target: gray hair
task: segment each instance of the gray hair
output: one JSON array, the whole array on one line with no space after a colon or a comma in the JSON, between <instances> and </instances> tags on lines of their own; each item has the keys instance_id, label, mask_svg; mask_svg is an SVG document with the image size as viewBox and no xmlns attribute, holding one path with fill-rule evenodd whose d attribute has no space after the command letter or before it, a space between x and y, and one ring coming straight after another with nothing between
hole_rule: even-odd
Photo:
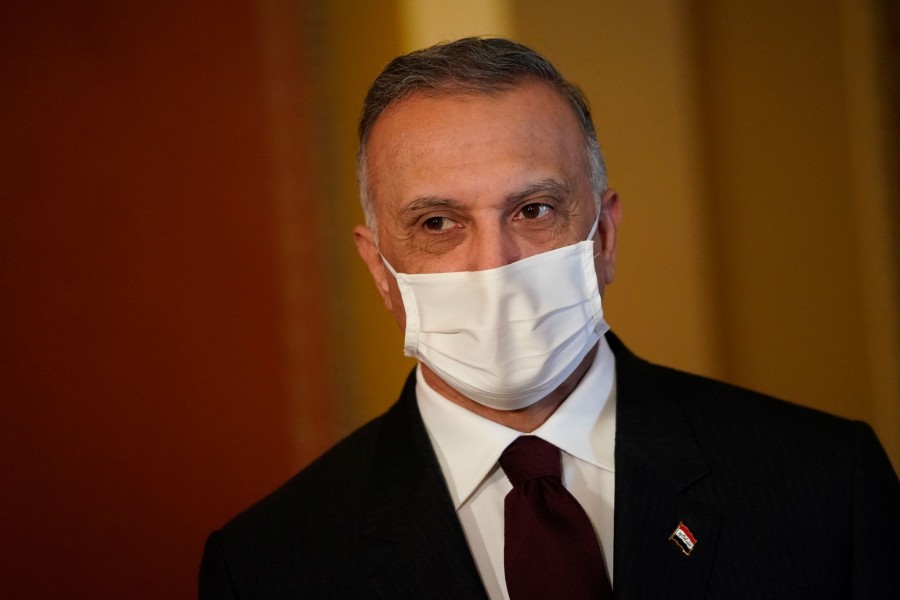
<instances>
[{"instance_id":1,"label":"gray hair","mask_svg":"<svg viewBox=\"0 0 900 600\"><path fill-rule=\"evenodd\" d=\"M373 83L366 96L359 125L359 137L360 145L357 157L357 172L361 202L367 226L377 238L377 222L367 175L366 144L376 121L388 107L418 93L434 96L464 94L496 95L509 90L529 79L544 81L560 93L569 103L580 124L585 142L590 177L595 203L599 214L602 195L606 188L606 171L588 104L582 92L573 84L564 79L554 66L542 56L528 47L508 39L471 37L451 42L439 44L398 57L391 61Z\"/></svg>"}]
</instances>

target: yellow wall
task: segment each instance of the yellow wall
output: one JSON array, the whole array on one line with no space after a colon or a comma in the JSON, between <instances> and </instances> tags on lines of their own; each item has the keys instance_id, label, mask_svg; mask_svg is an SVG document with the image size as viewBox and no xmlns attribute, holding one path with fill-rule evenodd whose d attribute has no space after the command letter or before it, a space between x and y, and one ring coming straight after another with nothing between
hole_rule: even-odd
<instances>
[{"instance_id":1,"label":"yellow wall","mask_svg":"<svg viewBox=\"0 0 900 600\"><path fill-rule=\"evenodd\" d=\"M811 1L761 5L753 2L705 3L697 13L698 63L703 73L709 204L713 220L715 284L724 335L725 374L728 379L836 413L870 421L898 460L898 376L896 262L889 252L889 198L897 197L888 180L884 140L876 135L886 127L876 73L876 22L865 2Z\"/></svg>"},{"instance_id":2,"label":"yellow wall","mask_svg":"<svg viewBox=\"0 0 900 600\"><path fill-rule=\"evenodd\" d=\"M351 247L348 228L362 217L354 202L352 168L355 140L352 132L366 86L389 58L412 47L471 34L508 34L541 50L588 93L613 185L622 194L624 215L620 236L618 279L608 291L605 305L610 323L637 352L653 360L733 382L873 424L897 464L900 460L896 259L890 253L889 204L896 196L886 170L882 78L878 70L878 19L871 2L839 0L779 3L695 1L611 2L518 0L482 3L478 12L448 3L383 2L376 11L366 2L340 3L341 10L319 9L317 56L332 69L319 83L331 93L320 114L328 138L325 162L337 218L324 226L340 228L327 250L343 281L333 317L342 359L357 367L336 376L344 399L344 427L350 428L389 406L411 364L400 356L401 336L383 309Z\"/></svg>"}]
</instances>

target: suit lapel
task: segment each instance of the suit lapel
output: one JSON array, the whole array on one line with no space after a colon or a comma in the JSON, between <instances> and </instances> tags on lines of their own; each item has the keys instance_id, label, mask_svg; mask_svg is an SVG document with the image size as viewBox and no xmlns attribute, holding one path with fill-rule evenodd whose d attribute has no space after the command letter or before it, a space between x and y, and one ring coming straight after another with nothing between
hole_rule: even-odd
<instances>
[{"instance_id":1,"label":"suit lapel","mask_svg":"<svg viewBox=\"0 0 900 600\"><path fill-rule=\"evenodd\" d=\"M418 409L415 398L415 377L413 373L408 379L400 400L385 416L384 423L375 451L369 487L370 498L364 533L368 538L374 563L373 575L377 592L385 598L487 598Z\"/></svg>"},{"instance_id":2,"label":"suit lapel","mask_svg":"<svg viewBox=\"0 0 900 600\"><path fill-rule=\"evenodd\" d=\"M606 334L617 358L617 401L614 584L617 598L646 597L704 597L714 557L720 525L720 515L689 495L689 488L707 474L707 466L693 431L685 420L677 400L660 380L665 371L635 357L614 336ZM680 523L697 539L694 548L687 553L689 545L669 539Z\"/></svg>"}]
</instances>

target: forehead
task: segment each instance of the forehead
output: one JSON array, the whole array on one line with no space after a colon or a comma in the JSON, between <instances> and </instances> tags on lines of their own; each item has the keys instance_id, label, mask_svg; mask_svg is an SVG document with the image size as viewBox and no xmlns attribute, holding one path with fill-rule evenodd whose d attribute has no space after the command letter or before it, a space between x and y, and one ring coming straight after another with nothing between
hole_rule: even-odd
<instances>
[{"instance_id":1,"label":"forehead","mask_svg":"<svg viewBox=\"0 0 900 600\"><path fill-rule=\"evenodd\" d=\"M587 164L584 139L580 125L569 102L555 89L542 81L527 81L508 90L491 95L446 93L437 95L416 93L388 107L372 128L366 148L368 182L377 197L396 188L427 181L444 173L452 177L486 175L484 168L504 168L508 176L517 164L522 171L531 168L584 171Z\"/></svg>"}]
</instances>

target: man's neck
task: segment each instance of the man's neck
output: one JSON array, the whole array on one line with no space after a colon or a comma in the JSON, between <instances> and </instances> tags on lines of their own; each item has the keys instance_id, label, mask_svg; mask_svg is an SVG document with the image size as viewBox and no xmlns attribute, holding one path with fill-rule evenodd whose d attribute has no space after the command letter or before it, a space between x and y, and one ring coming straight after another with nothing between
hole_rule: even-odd
<instances>
[{"instance_id":1,"label":"man's neck","mask_svg":"<svg viewBox=\"0 0 900 600\"><path fill-rule=\"evenodd\" d=\"M532 405L520 409L506 411L487 407L463 395L440 378L426 364L421 364L422 372L426 382L430 387L452 402L482 417L523 433L531 433L545 422L557 409L576 387L593 362L599 347L595 346L585 357L572 374L563 383L547 396Z\"/></svg>"}]
</instances>

